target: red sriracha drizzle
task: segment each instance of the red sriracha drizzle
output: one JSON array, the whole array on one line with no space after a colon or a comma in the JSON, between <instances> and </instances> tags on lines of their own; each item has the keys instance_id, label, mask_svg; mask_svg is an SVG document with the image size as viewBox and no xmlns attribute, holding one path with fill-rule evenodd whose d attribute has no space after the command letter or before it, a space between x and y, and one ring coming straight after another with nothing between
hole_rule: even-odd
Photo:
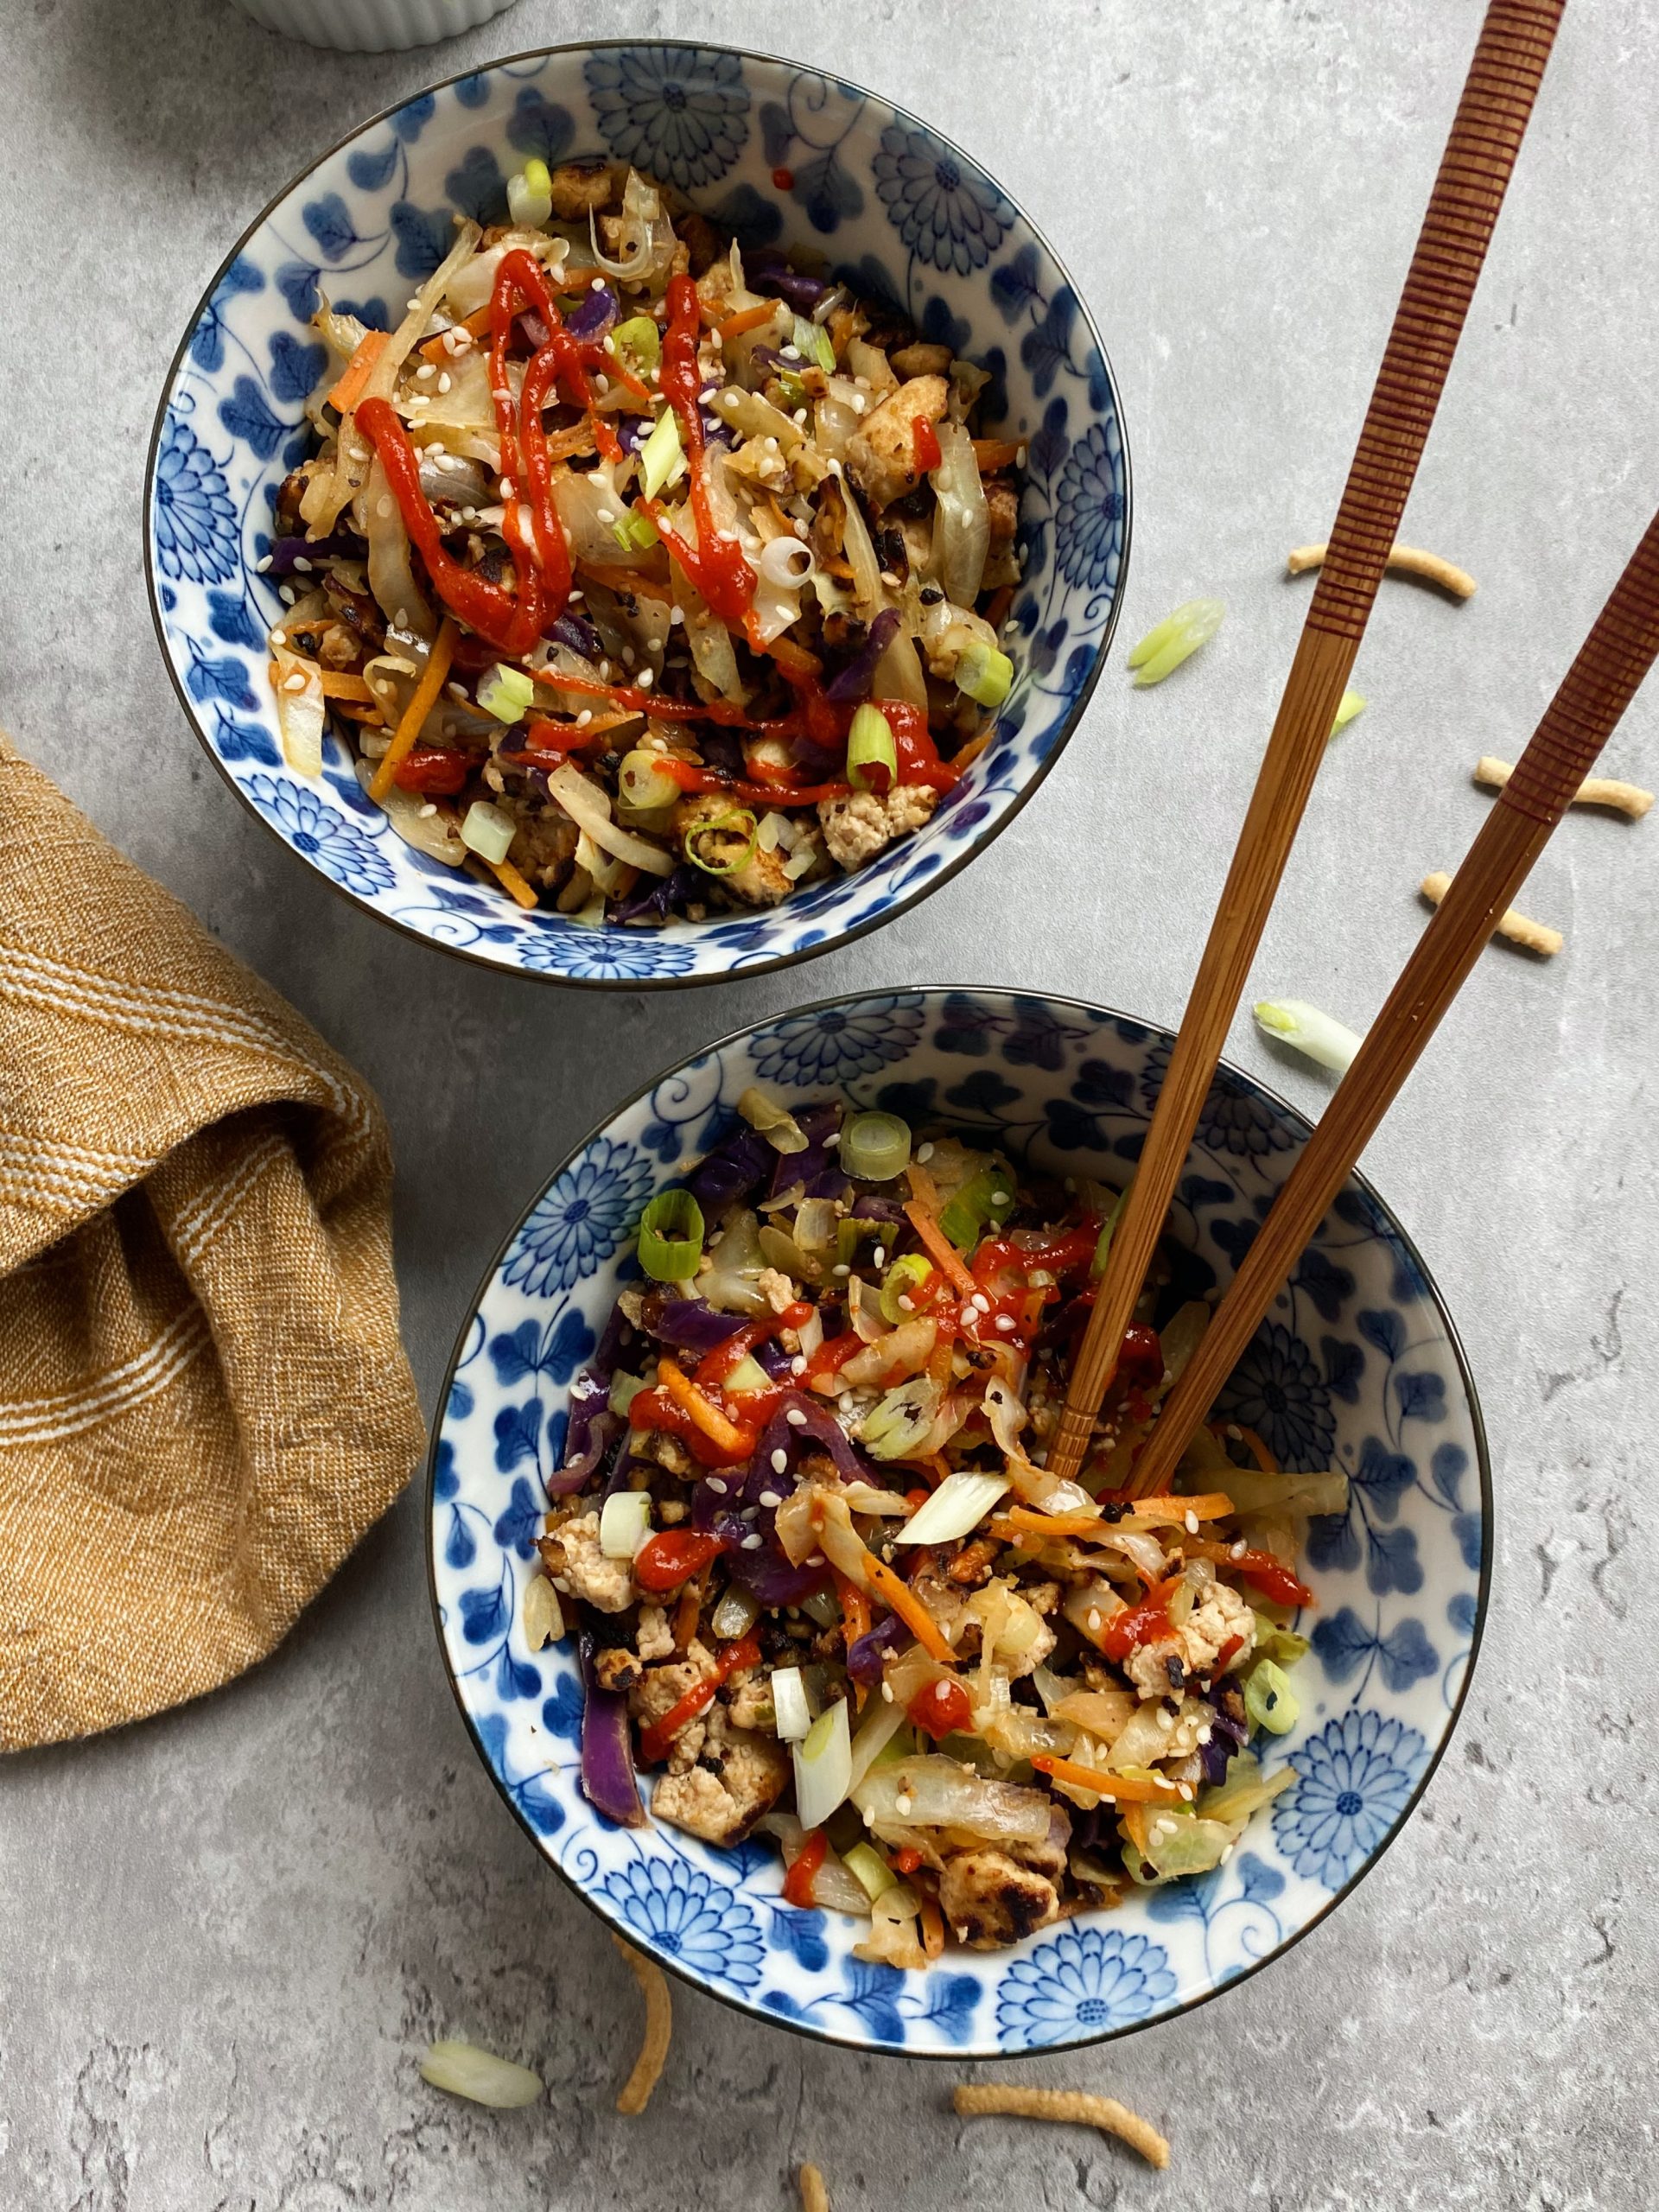
<instances>
[{"instance_id":1,"label":"red sriracha drizzle","mask_svg":"<svg viewBox=\"0 0 1659 2212\"><path fill-rule=\"evenodd\" d=\"M1108 1620L1098 1637L1099 1648L1109 1657L1121 1664L1138 1643L1169 1637L1173 1632L1167 1607L1181 1580L1179 1576L1149 1588L1143 1600Z\"/></svg>"},{"instance_id":2,"label":"red sriracha drizzle","mask_svg":"<svg viewBox=\"0 0 1659 2212\"><path fill-rule=\"evenodd\" d=\"M712 1702L716 1690L732 1674L759 1664L762 1655L757 1639L752 1634L720 1648L715 1657L715 1673L698 1682L657 1722L640 1731L639 1742L641 1755L648 1764L663 1759L675 1736Z\"/></svg>"},{"instance_id":3,"label":"red sriracha drizzle","mask_svg":"<svg viewBox=\"0 0 1659 2212\"><path fill-rule=\"evenodd\" d=\"M674 1590L712 1561L725 1547L717 1535L692 1530L675 1529L658 1533L648 1539L633 1557L632 1570L639 1587L657 1594Z\"/></svg>"},{"instance_id":4,"label":"red sriracha drizzle","mask_svg":"<svg viewBox=\"0 0 1659 2212\"><path fill-rule=\"evenodd\" d=\"M699 537L696 549L664 522L659 502L641 495L639 503L647 512L681 567L712 612L732 630L743 630L755 594L756 579L736 539L722 536L716 529L709 492L700 400L702 377L697 360L702 317L695 284L690 276L679 275L670 280L666 297L670 321L664 338L658 381L677 416L689 469L691 503Z\"/></svg>"},{"instance_id":5,"label":"red sriracha drizzle","mask_svg":"<svg viewBox=\"0 0 1659 2212\"><path fill-rule=\"evenodd\" d=\"M815 1904L814 1881L827 1856L827 1840L823 1829L815 1829L805 1836L801 1848L788 1871L782 1887L782 1894L787 1904L806 1910Z\"/></svg>"}]
</instances>

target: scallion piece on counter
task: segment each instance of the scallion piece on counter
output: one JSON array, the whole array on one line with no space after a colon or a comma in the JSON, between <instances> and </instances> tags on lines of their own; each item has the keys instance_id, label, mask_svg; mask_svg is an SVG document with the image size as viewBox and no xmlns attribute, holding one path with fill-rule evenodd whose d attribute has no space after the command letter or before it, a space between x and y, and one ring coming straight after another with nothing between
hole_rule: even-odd
<instances>
[{"instance_id":1,"label":"scallion piece on counter","mask_svg":"<svg viewBox=\"0 0 1659 2212\"><path fill-rule=\"evenodd\" d=\"M1363 1041L1357 1033L1308 1002L1291 1000L1280 1001L1260 1001L1252 1007L1255 1022L1264 1033L1304 1053L1318 1064L1340 1073L1348 1070Z\"/></svg>"},{"instance_id":2,"label":"scallion piece on counter","mask_svg":"<svg viewBox=\"0 0 1659 2212\"><path fill-rule=\"evenodd\" d=\"M897 1177L909 1164L912 1138L909 1126L898 1116L880 1111L866 1111L851 1116L843 1126L839 1162L845 1173L860 1180L887 1181Z\"/></svg>"},{"instance_id":3,"label":"scallion piece on counter","mask_svg":"<svg viewBox=\"0 0 1659 2212\"><path fill-rule=\"evenodd\" d=\"M897 777L897 751L891 724L878 707L864 703L856 709L849 730L847 755L849 780L855 789L874 789L884 791L891 788ZM879 768L885 771L885 779L875 779L870 772Z\"/></svg>"},{"instance_id":4,"label":"scallion piece on counter","mask_svg":"<svg viewBox=\"0 0 1659 2212\"><path fill-rule=\"evenodd\" d=\"M539 158L532 158L508 180L507 193L510 216L515 226L537 228L549 221L552 212L551 176L546 162Z\"/></svg>"},{"instance_id":5,"label":"scallion piece on counter","mask_svg":"<svg viewBox=\"0 0 1659 2212\"><path fill-rule=\"evenodd\" d=\"M1137 671L1135 680L1137 689L1160 683L1215 634L1224 617L1224 607L1219 600L1200 599L1184 603L1144 636L1128 655L1128 664Z\"/></svg>"},{"instance_id":6,"label":"scallion piece on counter","mask_svg":"<svg viewBox=\"0 0 1659 2212\"><path fill-rule=\"evenodd\" d=\"M665 407L639 451L643 486L646 497L655 497L684 470L685 461L677 417L671 407Z\"/></svg>"},{"instance_id":7,"label":"scallion piece on counter","mask_svg":"<svg viewBox=\"0 0 1659 2212\"><path fill-rule=\"evenodd\" d=\"M1012 686L1014 668L1009 657L980 639L974 639L963 650L957 663L955 679L959 690L983 708L995 709L1005 702Z\"/></svg>"},{"instance_id":8,"label":"scallion piece on counter","mask_svg":"<svg viewBox=\"0 0 1659 2212\"><path fill-rule=\"evenodd\" d=\"M660 1281L688 1281L696 1274L704 1237L704 1219L700 1207L690 1191L674 1187L653 1196L642 1214L638 1234L638 1254L642 1268L654 1280Z\"/></svg>"},{"instance_id":9,"label":"scallion piece on counter","mask_svg":"<svg viewBox=\"0 0 1659 2212\"><path fill-rule=\"evenodd\" d=\"M497 664L489 670L477 687L476 698L480 709L503 724L517 724L534 701L535 687L532 679L521 670Z\"/></svg>"},{"instance_id":10,"label":"scallion piece on counter","mask_svg":"<svg viewBox=\"0 0 1659 2212\"><path fill-rule=\"evenodd\" d=\"M1340 701L1333 721L1330 736L1334 737L1363 710L1367 703L1364 696L1351 690L1345 690Z\"/></svg>"}]
</instances>

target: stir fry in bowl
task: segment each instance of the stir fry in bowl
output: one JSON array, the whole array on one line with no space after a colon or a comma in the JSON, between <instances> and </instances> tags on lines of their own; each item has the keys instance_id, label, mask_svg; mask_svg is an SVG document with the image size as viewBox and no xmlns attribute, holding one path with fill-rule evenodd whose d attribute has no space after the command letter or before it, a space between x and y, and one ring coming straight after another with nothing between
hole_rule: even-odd
<instances>
[{"instance_id":1,"label":"stir fry in bowl","mask_svg":"<svg viewBox=\"0 0 1659 2212\"><path fill-rule=\"evenodd\" d=\"M926 820L979 745L1014 674L997 638L1019 575L1015 446L975 435L986 372L921 338L891 310L796 269L776 250L749 254L632 168L533 162L512 180L507 226L458 221L453 248L389 334L324 306L314 319L331 364L308 408L317 448L283 484L272 556L288 606L270 641L279 721L290 766L317 774L327 714L349 726L365 785L405 839L436 861L484 871L523 906L546 902L584 920L644 925L780 902L798 886L855 869Z\"/></svg>"},{"instance_id":2,"label":"stir fry in bowl","mask_svg":"<svg viewBox=\"0 0 1659 2212\"><path fill-rule=\"evenodd\" d=\"M539 1549L549 1581L532 1585L539 1633L578 1633L587 1681L582 1784L609 1818L642 1823L636 1766L653 1772L651 1815L719 1846L769 1833L786 1859L785 1898L868 1917L861 1956L918 1967L951 1942L995 1949L1064 1916L1112 1907L1130 1890L1209 1871L1230 1855L1252 1815L1295 1777L1287 1765L1265 1780L1251 1738L1294 1725L1298 1610L1313 1602L1297 1570L1308 1516L1344 1510L1344 1475L1279 1472L1258 1437L1235 1424L1203 1433L1185 1458L1173 1495L1130 1499L1134 1459L1211 1311L1181 1294L1179 1253L1165 1253L1141 1300L1077 1484L1042 1466L1116 1220L1117 1194L1093 1183L1024 1177L1007 1159L830 1099L792 1112L751 1089L734 1135L646 1207L638 1229L638 1268L572 1397L566 1458Z\"/></svg>"}]
</instances>

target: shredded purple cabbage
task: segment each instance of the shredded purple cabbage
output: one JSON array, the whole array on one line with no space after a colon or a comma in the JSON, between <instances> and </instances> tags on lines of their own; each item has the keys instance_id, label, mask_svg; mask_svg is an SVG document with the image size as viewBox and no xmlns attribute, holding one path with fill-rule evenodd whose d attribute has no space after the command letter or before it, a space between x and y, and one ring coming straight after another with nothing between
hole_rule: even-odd
<instances>
[{"instance_id":1,"label":"shredded purple cabbage","mask_svg":"<svg viewBox=\"0 0 1659 2212\"><path fill-rule=\"evenodd\" d=\"M842 1110L838 1103L828 1103L796 1110L793 1118L809 1141L804 1150L791 1154L778 1154L767 1195L775 1199L800 1184L809 1197L838 1197L847 1184L845 1173L835 1166L823 1141L840 1128Z\"/></svg>"},{"instance_id":2,"label":"shredded purple cabbage","mask_svg":"<svg viewBox=\"0 0 1659 2212\"><path fill-rule=\"evenodd\" d=\"M897 1200L866 1193L855 1199L851 1210L851 1217L855 1219L883 1222L897 1225L905 1224L907 1218L902 1205Z\"/></svg>"},{"instance_id":3,"label":"shredded purple cabbage","mask_svg":"<svg viewBox=\"0 0 1659 2212\"><path fill-rule=\"evenodd\" d=\"M824 687L825 697L838 703L868 700L878 662L898 632L900 618L896 609L887 608L878 613L869 627L864 645Z\"/></svg>"},{"instance_id":4,"label":"shredded purple cabbage","mask_svg":"<svg viewBox=\"0 0 1659 2212\"><path fill-rule=\"evenodd\" d=\"M798 314L810 315L830 289L827 283L794 269L778 248L763 248L746 257L745 274L753 289L782 296Z\"/></svg>"},{"instance_id":5,"label":"shredded purple cabbage","mask_svg":"<svg viewBox=\"0 0 1659 2212\"><path fill-rule=\"evenodd\" d=\"M564 319L567 330L578 340L588 341L601 338L612 328L620 313L618 296L604 283L596 283L590 285L579 303Z\"/></svg>"},{"instance_id":6,"label":"shredded purple cabbage","mask_svg":"<svg viewBox=\"0 0 1659 2212\"><path fill-rule=\"evenodd\" d=\"M565 1465L547 1478L545 1486L550 1497L574 1495L588 1486L609 1452L620 1444L627 1427L622 1417L607 1410L606 1386L588 1374L578 1377L571 1390L571 1409ZM597 1408L582 1406L580 1396L584 1382L593 1382L600 1393Z\"/></svg>"},{"instance_id":7,"label":"shredded purple cabbage","mask_svg":"<svg viewBox=\"0 0 1659 2212\"><path fill-rule=\"evenodd\" d=\"M808 1446L817 1446L829 1455L843 1481L868 1483L877 1488L884 1486L882 1478L856 1451L842 1427L822 1401L793 1389L773 1414L760 1439L752 1466L761 1471L760 1487L766 1488L768 1478L776 1478L771 1459L774 1452L782 1449L791 1469L798 1450ZM804 1418L792 1422L787 1416L792 1410Z\"/></svg>"},{"instance_id":8,"label":"shredded purple cabbage","mask_svg":"<svg viewBox=\"0 0 1659 2212\"><path fill-rule=\"evenodd\" d=\"M513 330L533 353L548 346L550 336L549 327L536 310L525 309L514 317Z\"/></svg>"},{"instance_id":9,"label":"shredded purple cabbage","mask_svg":"<svg viewBox=\"0 0 1659 2212\"><path fill-rule=\"evenodd\" d=\"M846 1656L847 1671L853 1680L870 1688L881 1680L884 1661L912 1641L911 1633L896 1614L889 1614L882 1622L855 1640Z\"/></svg>"},{"instance_id":10,"label":"shredded purple cabbage","mask_svg":"<svg viewBox=\"0 0 1659 2212\"><path fill-rule=\"evenodd\" d=\"M581 1783L584 1795L601 1814L620 1826L636 1827L646 1825L646 1816L639 1796L625 1694L601 1688L593 1669L597 1641L592 1630L584 1624L579 1636L578 1647L584 1686L580 1761Z\"/></svg>"},{"instance_id":11,"label":"shredded purple cabbage","mask_svg":"<svg viewBox=\"0 0 1659 2212\"><path fill-rule=\"evenodd\" d=\"M645 1309L646 1325L650 1333L673 1348L695 1353L700 1357L718 1348L746 1325L746 1316L719 1312L696 1296L652 1301Z\"/></svg>"},{"instance_id":12,"label":"shredded purple cabbage","mask_svg":"<svg viewBox=\"0 0 1659 2212\"><path fill-rule=\"evenodd\" d=\"M306 560L321 570L332 556L350 554L354 549L338 535L315 543L302 535L278 538L273 543L264 573L283 578L293 573L297 562ZM360 555L360 543L354 550Z\"/></svg>"},{"instance_id":13,"label":"shredded purple cabbage","mask_svg":"<svg viewBox=\"0 0 1659 2212\"><path fill-rule=\"evenodd\" d=\"M689 1179L689 1186L700 1206L711 1214L721 1211L736 1198L753 1192L779 1157L759 1133L745 1123L728 1139L707 1155Z\"/></svg>"},{"instance_id":14,"label":"shredded purple cabbage","mask_svg":"<svg viewBox=\"0 0 1659 2212\"><path fill-rule=\"evenodd\" d=\"M614 1306L589 1364L588 1372L610 1381L625 1352L631 1348L635 1336L634 1328L620 1303Z\"/></svg>"},{"instance_id":15,"label":"shredded purple cabbage","mask_svg":"<svg viewBox=\"0 0 1659 2212\"><path fill-rule=\"evenodd\" d=\"M683 906L696 896L700 873L688 863L677 868L668 878L644 878L644 887L626 897L607 902L607 918L612 923L666 922L672 910Z\"/></svg>"},{"instance_id":16,"label":"shredded purple cabbage","mask_svg":"<svg viewBox=\"0 0 1659 2212\"><path fill-rule=\"evenodd\" d=\"M779 1381L788 1376L792 1367L791 1357L776 1340L767 1339L755 1346L753 1356L771 1380Z\"/></svg>"},{"instance_id":17,"label":"shredded purple cabbage","mask_svg":"<svg viewBox=\"0 0 1659 2212\"><path fill-rule=\"evenodd\" d=\"M604 647L598 631L587 619L566 609L542 633L547 639L562 645L589 659L596 661L603 657Z\"/></svg>"}]
</instances>

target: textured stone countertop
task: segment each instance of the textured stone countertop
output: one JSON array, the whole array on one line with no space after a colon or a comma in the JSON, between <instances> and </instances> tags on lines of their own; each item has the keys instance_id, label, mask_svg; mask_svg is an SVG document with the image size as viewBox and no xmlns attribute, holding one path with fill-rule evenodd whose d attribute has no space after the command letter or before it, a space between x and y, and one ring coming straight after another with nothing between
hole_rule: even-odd
<instances>
[{"instance_id":1,"label":"textured stone countertop","mask_svg":"<svg viewBox=\"0 0 1659 2212\"><path fill-rule=\"evenodd\" d=\"M134 858L174 887L365 1071L389 1107L399 1153L398 1243L410 1348L429 1401L482 1263L547 1168L619 1096L702 1040L802 998L916 981L1047 985L1171 1021L1179 1015L1306 600L1281 556L1326 531L1481 12L1478 0L955 0L955 4L535 0L445 49L337 60L276 41L215 0L7 0L0 13L6 210L0 381L12 451L0 497L0 720ZM140 480L160 379L204 281L269 194L364 114L467 63L577 35L711 35L839 67L887 91L981 154L1058 245L1102 323L1122 388L1137 494L1125 639L1197 592L1226 599L1226 627L1182 680L1135 695L1117 657L1047 787L980 863L893 927L794 973L660 998L565 995L448 961L354 912L287 858L208 768L172 696L151 632L139 554ZM610 2109L638 2037L637 1998L607 1937L518 1831L469 1746L440 1668L426 1597L419 1500L408 1494L268 1665L186 1713L0 1770L0 2208L16 2212L473 2212L524 2206L732 2212L793 2204L792 2166L817 2159L839 2212L1039 2207L1618 2212L1655 2203L1654 1664L1659 1538L1655 820L1567 822L1537 868L1524 904L1567 935L1554 963L1491 951L1365 1161L1436 1272L1467 1343L1492 1435L1498 1500L1497 1572L1486 1643L1459 1733L1417 1815L1376 1874L1308 1941L1241 1990L1097 2054L1018 2066L1015 2078L1098 2085L1160 2120L1177 2144L1166 2177L1092 2133L954 2120L946 2070L815 2048L677 1988L674 2051L645 2120ZM1463 607L1404 582L1384 588L1357 677L1371 706L1332 749L1252 979L1365 1024L1423 924L1417 878L1459 859L1488 807L1468 778L1479 753L1516 754L1648 518L1656 490L1659 17L1640 0L1575 0L1562 31L1410 510L1406 534L1469 567L1481 590ZM418 2047L448 2031L531 2058L556 2087L549 2107L505 2117L446 2101L417 2079ZM1659 779L1659 688L1649 687L1613 744L1611 772ZM1268 1050L1240 1022L1233 1054L1316 1112L1326 1082ZM99 1615L97 1560L87 1561L87 1634L119 1633Z\"/></svg>"}]
</instances>

